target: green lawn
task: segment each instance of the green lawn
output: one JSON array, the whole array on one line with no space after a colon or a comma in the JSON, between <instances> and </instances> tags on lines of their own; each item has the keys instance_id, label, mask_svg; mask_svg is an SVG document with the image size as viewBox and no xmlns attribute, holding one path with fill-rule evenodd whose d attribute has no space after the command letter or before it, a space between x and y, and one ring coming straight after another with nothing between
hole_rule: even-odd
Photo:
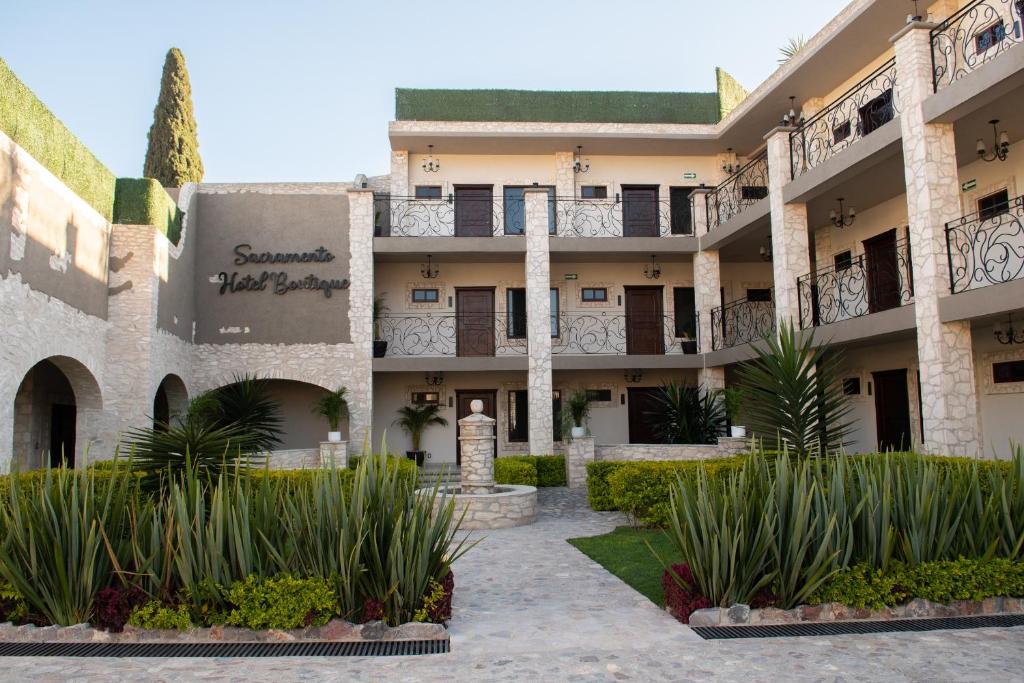
<instances>
[{"instance_id":1,"label":"green lawn","mask_svg":"<svg viewBox=\"0 0 1024 683\"><path fill-rule=\"evenodd\" d=\"M647 542L664 562L675 563L681 560L665 532L659 529L634 529L627 527L619 527L614 531L601 536L569 539L569 543L659 606L663 606L663 591L661 585L663 567L648 547Z\"/></svg>"}]
</instances>

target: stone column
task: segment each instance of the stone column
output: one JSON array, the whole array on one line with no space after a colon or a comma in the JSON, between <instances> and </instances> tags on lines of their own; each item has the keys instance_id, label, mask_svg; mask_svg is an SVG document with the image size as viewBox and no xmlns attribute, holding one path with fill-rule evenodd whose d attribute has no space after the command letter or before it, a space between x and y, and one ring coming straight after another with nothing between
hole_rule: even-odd
<instances>
[{"instance_id":1,"label":"stone column","mask_svg":"<svg viewBox=\"0 0 1024 683\"><path fill-rule=\"evenodd\" d=\"M348 443L343 441L341 442L321 442L319 446L319 461L321 467L333 467L339 469L343 469L347 467L348 463Z\"/></svg>"},{"instance_id":2,"label":"stone column","mask_svg":"<svg viewBox=\"0 0 1024 683\"><path fill-rule=\"evenodd\" d=\"M711 367L706 365L706 355L712 351L712 333L713 329L712 310L721 305L721 281L719 251L700 249L693 257L693 275L696 309L698 313L698 330L699 348L705 365L699 372L699 384L716 389L724 388L724 367ZM699 240L707 233L708 219L706 198L713 188L701 188L690 194L693 201L694 228Z\"/></svg>"},{"instance_id":3,"label":"stone column","mask_svg":"<svg viewBox=\"0 0 1024 683\"><path fill-rule=\"evenodd\" d=\"M789 134L794 128L779 126L766 135L769 172L769 192L773 261L774 299L776 327L785 322L799 326L799 301L797 279L811 270L809 254L809 238L806 203L786 203L783 198L783 187L791 181Z\"/></svg>"},{"instance_id":4,"label":"stone column","mask_svg":"<svg viewBox=\"0 0 1024 683\"><path fill-rule=\"evenodd\" d=\"M351 340L353 347L351 378L348 388L353 399L349 405L349 438L356 452L373 452L372 435L373 385L372 354L373 326L372 314L374 294L373 220L374 216L373 191L368 189L355 188L348 191L350 218L350 268L349 315Z\"/></svg>"},{"instance_id":5,"label":"stone column","mask_svg":"<svg viewBox=\"0 0 1024 683\"><path fill-rule=\"evenodd\" d=\"M555 175L556 195L560 198L574 198L575 192L574 151L555 152Z\"/></svg>"},{"instance_id":6,"label":"stone column","mask_svg":"<svg viewBox=\"0 0 1024 683\"><path fill-rule=\"evenodd\" d=\"M573 439L569 442L565 458L567 486L571 489L576 488L586 488L587 482L587 464L595 461L594 437L580 437Z\"/></svg>"},{"instance_id":7,"label":"stone column","mask_svg":"<svg viewBox=\"0 0 1024 683\"><path fill-rule=\"evenodd\" d=\"M390 190L392 197L405 197L410 195L409 184L409 152L405 150L392 150L391 155Z\"/></svg>"},{"instance_id":8,"label":"stone column","mask_svg":"<svg viewBox=\"0 0 1024 683\"><path fill-rule=\"evenodd\" d=\"M918 353L921 378L924 450L929 453L953 456L979 457L983 455L970 322L942 323L939 316L939 297L949 294L948 267L944 225L960 216L959 183L953 123L926 123L922 105L932 90L930 31L934 24L915 22L908 25L894 37L898 79L897 86L906 180L908 217L912 258Z\"/></svg>"},{"instance_id":9,"label":"stone column","mask_svg":"<svg viewBox=\"0 0 1024 683\"><path fill-rule=\"evenodd\" d=\"M551 327L549 242L548 225L548 195L546 190L527 188L525 192L526 278L528 361L528 418L530 454L544 455L554 453L553 435L551 347Z\"/></svg>"},{"instance_id":10,"label":"stone column","mask_svg":"<svg viewBox=\"0 0 1024 683\"><path fill-rule=\"evenodd\" d=\"M497 420L482 414L483 404L481 400L475 400L470 403L472 414L458 421L460 435L459 437L461 452L461 493L473 495L495 493L494 470L494 427Z\"/></svg>"}]
</instances>

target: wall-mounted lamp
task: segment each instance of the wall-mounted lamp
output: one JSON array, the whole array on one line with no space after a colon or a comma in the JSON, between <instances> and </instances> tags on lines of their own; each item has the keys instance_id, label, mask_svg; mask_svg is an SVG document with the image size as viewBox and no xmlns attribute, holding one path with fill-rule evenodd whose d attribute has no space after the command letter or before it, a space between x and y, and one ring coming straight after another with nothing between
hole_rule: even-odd
<instances>
[{"instance_id":1,"label":"wall-mounted lamp","mask_svg":"<svg viewBox=\"0 0 1024 683\"><path fill-rule=\"evenodd\" d=\"M426 386L436 387L442 385L444 381L443 372L427 372L424 379Z\"/></svg>"},{"instance_id":2,"label":"wall-mounted lamp","mask_svg":"<svg viewBox=\"0 0 1024 683\"><path fill-rule=\"evenodd\" d=\"M991 162L996 160L1003 161L1007 160L1010 144L1007 131L999 132L997 126L1001 120L995 119L988 122L993 126L993 134L994 144L992 152L988 152L986 145L983 139L979 138L976 144L977 153L981 159L987 162Z\"/></svg>"},{"instance_id":3,"label":"wall-mounted lamp","mask_svg":"<svg viewBox=\"0 0 1024 683\"><path fill-rule=\"evenodd\" d=\"M1024 344L1024 329L1018 330L1014 328L1012 321L1012 315L1008 314L1008 318L1005 325L997 324L994 331L994 335L997 341L1004 345L1017 344Z\"/></svg>"},{"instance_id":4,"label":"wall-mounted lamp","mask_svg":"<svg viewBox=\"0 0 1024 683\"><path fill-rule=\"evenodd\" d=\"M424 160L422 167L425 172L430 173L440 171L440 161L433 156L433 144L428 144L428 155Z\"/></svg>"},{"instance_id":5,"label":"wall-mounted lamp","mask_svg":"<svg viewBox=\"0 0 1024 683\"><path fill-rule=\"evenodd\" d=\"M737 159L733 161L729 161L722 164L722 171L728 175L731 175L737 171L740 167ZM733 156L733 148L729 147L731 148L727 148L727 153Z\"/></svg>"},{"instance_id":6,"label":"wall-mounted lamp","mask_svg":"<svg viewBox=\"0 0 1024 683\"><path fill-rule=\"evenodd\" d=\"M577 150L573 165L574 173L579 174L588 172L590 168L590 161L584 159L582 153L582 145L578 145L576 149Z\"/></svg>"},{"instance_id":7,"label":"wall-mounted lamp","mask_svg":"<svg viewBox=\"0 0 1024 683\"><path fill-rule=\"evenodd\" d=\"M802 111L798 113L795 109L795 96L791 96L789 97L791 105L789 110L783 117L781 121L781 126L794 127L800 127L804 122L804 117Z\"/></svg>"},{"instance_id":8,"label":"wall-mounted lamp","mask_svg":"<svg viewBox=\"0 0 1024 683\"><path fill-rule=\"evenodd\" d=\"M624 380L628 383L637 383L641 381L643 377L643 372L639 369L627 369L624 373Z\"/></svg>"},{"instance_id":9,"label":"wall-mounted lamp","mask_svg":"<svg viewBox=\"0 0 1024 683\"><path fill-rule=\"evenodd\" d=\"M844 211L844 198L841 197L837 199L839 206L838 210L832 209L829 215L831 223L838 228L842 228L852 226L856 219L856 211L852 206Z\"/></svg>"},{"instance_id":10,"label":"wall-mounted lamp","mask_svg":"<svg viewBox=\"0 0 1024 683\"><path fill-rule=\"evenodd\" d=\"M428 254L428 258L427 263L421 265L421 276L425 279L433 279L438 277L439 273L438 267L432 263L432 255Z\"/></svg>"},{"instance_id":11,"label":"wall-mounted lamp","mask_svg":"<svg viewBox=\"0 0 1024 683\"><path fill-rule=\"evenodd\" d=\"M643 271L643 276L647 279L656 279L660 278L662 272L660 266L656 261L656 256L652 255L650 264L645 265Z\"/></svg>"}]
</instances>

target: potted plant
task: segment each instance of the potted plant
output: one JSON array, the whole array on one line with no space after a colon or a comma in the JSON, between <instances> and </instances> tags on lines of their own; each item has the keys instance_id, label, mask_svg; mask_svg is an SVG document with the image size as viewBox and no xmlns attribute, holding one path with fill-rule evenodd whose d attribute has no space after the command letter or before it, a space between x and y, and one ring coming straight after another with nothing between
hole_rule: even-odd
<instances>
[{"instance_id":1,"label":"potted plant","mask_svg":"<svg viewBox=\"0 0 1024 683\"><path fill-rule=\"evenodd\" d=\"M586 435L586 428L584 424L589 416L590 412L590 400L586 390L582 389L578 389L569 396L566 407L570 425L572 438L580 438Z\"/></svg>"},{"instance_id":2,"label":"potted plant","mask_svg":"<svg viewBox=\"0 0 1024 683\"><path fill-rule=\"evenodd\" d=\"M328 442L341 442L341 433L339 429L341 418L347 414L348 408L346 396L348 390L343 386L334 391L325 393L318 399L314 407L313 412L325 418L329 425Z\"/></svg>"},{"instance_id":3,"label":"potted plant","mask_svg":"<svg viewBox=\"0 0 1024 683\"><path fill-rule=\"evenodd\" d=\"M744 399L743 391L739 388L735 387L729 387L722 391L726 414L730 425L730 436L737 438L742 438L746 437L746 427L735 424L735 422L740 416Z\"/></svg>"},{"instance_id":4,"label":"potted plant","mask_svg":"<svg viewBox=\"0 0 1024 683\"><path fill-rule=\"evenodd\" d=\"M389 310L384 301L383 295L375 297L373 301L373 309L372 313L373 319L373 358L383 358L386 354L388 343L386 340L381 339L382 334L381 321L384 313Z\"/></svg>"},{"instance_id":5,"label":"potted plant","mask_svg":"<svg viewBox=\"0 0 1024 683\"><path fill-rule=\"evenodd\" d=\"M447 427L449 423L444 417L440 415L441 407L435 403L426 403L428 404L405 406L398 410L399 417L393 422L411 436L412 450L405 452L408 458L416 461L418 466L422 466L426 454L421 448L421 438L426 429L433 425Z\"/></svg>"}]
</instances>

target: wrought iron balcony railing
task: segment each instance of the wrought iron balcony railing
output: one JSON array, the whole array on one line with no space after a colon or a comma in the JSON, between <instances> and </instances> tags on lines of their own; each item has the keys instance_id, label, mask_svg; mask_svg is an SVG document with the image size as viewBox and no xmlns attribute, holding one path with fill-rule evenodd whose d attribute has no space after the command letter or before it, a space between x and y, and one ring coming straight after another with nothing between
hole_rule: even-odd
<instances>
[{"instance_id":1,"label":"wrought iron balcony railing","mask_svg":"<svg viewBox=\"0 0 1024 683\"><path fill-rule=\"evenodd\" d=\"M845 263L802 276L798 280L798 293L800 309L800 323L802 329L829 324L905 305L913 300L912 260L909 241L904 239L896 242L893 252L880 255L876 252L857 255Z\"/></svg>"},{"instance_id":2,"label":"wrought iron balcony railing","mask_svg":"<svg viewBox=\"0 0 1024 683\"><path fill-rule=\"evenodd\" d=\"M698 316L676 318L666 315L640 315L595 311L562 312L558 316L557 336L552 338L552 354L581 355L604 354L615 355L641 355L694 354L698 352Z\"/></svg>"},{"instance_id":3,"label":"wrought iron balcony railing","mask_svg":"<svg viewBox=\"0 0 1024 683\"><path fill-rule=\"evenodd\" d=\"M443 197L431 198L394 196L385 194L376 195L374 199L374 235L384 237L447 237L454 236L487 237L508 234L521 234L521 227L517 233L517 219L521 224L523 211L519 203L508 204L500 198L459 198L451 193Z\"/></svg>"},{"instance_id":4,"label":"wrought iron balcony railing","mask_svg":"<svg viewBox=\"0 0 1024 683\"><path fill-rule=\"evenodd\" d=\"M742 298L711 310L712 340L713 350L720 350L760 340L775 332L775 309L773 300L750 300Z\"/></svg>"},{"instance_id":5,"label":"wrought iron balcony railing","mask_svg":"<svg viewBox=\"0 0 1024 683\"><path fill-rule=\"evenodd\" d=\"M900 110L896 85L897 81L895 59L891 59L832 103L802 124L799 129L790 134L791 170L793 179L826 161L893 119Z\"/></svg>"},{"instance_id":6,"label":"wrought iron balcony railing","mask_svg":"<svg viewBox=\"0 0 1024 683\"><path fill-rule=\"evenodd\" d=\"M527 342L523 323L503 313L462 315L447 313L383 315L380 319L377 326L377 338L387 342L386 356L475 356L500 356L525 354L527 347Z\"/></svg>"},{"instance_id":7,"label":"wrought iron balcony railing","mask_svg":"<svg viewBox=\"0 0 1024 683\"><path fill-rule=\"evenodd\" d=\"M931 30L931 44L933 68L933 85L936 92L972 72L1016 44L1024 41L1022 22L1024 18L1024 0L975 0Z\"/></svg>"},{"instance_id":8,"label":"wrought iron balcony railing","mask_svg":"<svg viewBox=\"0 0 1024 683\"><path fill-rule=\"evenodd\" d=\"M767 152L763 151L705 196L707 205L708 231L728 221L768 195L768 171Z\"/></svg>"},{"instance_id":9,"label":"wrought iron balcony railing","mask_svg":"<svg viewBox=\"0 0 1024 683\"><path fill-rule=\"evenodd\" d=\"M949 264L949 273L952 293L956 293L1024 278L1024 196L1019 196L1006 203L984 212L971 214L950 222L945 227Z\"/></svg>"},{"instance_id":10,"label":"wrought iron balcony railing","mask_svg":"<svg viewBox=\"0 0 1024 683\"><path fill-rule=\"evenodd\" d=\"M642 236L663 237L675 234L693 234L689 211L682 212L678 210L674 213L670 199L640 199L625 197L616 194L613 198L587 199L571 197L557 197L553 202L553 213L556 225L556 234L561 237L618 237Z\"/></svg>"}]
</instances>

